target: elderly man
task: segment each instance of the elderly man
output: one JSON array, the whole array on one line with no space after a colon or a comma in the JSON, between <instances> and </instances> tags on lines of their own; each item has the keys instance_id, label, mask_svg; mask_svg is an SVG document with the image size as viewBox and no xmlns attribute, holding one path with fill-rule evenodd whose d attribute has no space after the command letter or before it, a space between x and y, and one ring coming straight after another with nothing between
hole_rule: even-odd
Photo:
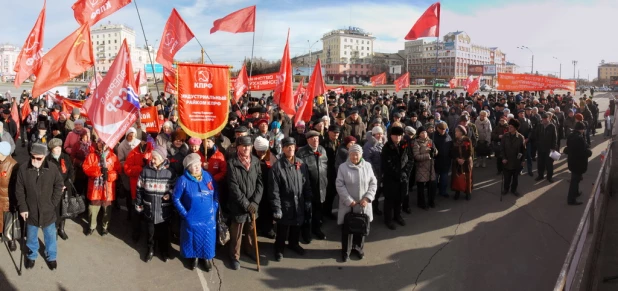
<instances>
[{"instance_id":1,"label":"elderly man","mask_svg":"<svg viewBox=\"0 0 618 291\"><path fill-rule=\"evenodd\" d=\"M322 204L325 200L328 183L328 158L326 150L319 144L320 140L320 136L318 132L312 130L306 133L307 145L301 148L296 152L296 156L302 160L308 167L309 171L309 178L311 182L312 197L310 207L306 211L305 222L302 228L302 237L305 243L311 243L311 232L320 240L327 239L321 229L322 219Z\"/></svg>"},{"instance_id":2,"label":"elderly man","mask_svg":"<svg viewBox=\"0 0 618 291\"><path fill-rule=\"evenodd\" d=\"M558 150L557 145L557 133L555 125L550 120L549 114L545 113L541 117L542 119L540 124L535 127L532 135L533 141L536 144L538 153L537 163L538 169L538 176L534 181L540 181L544 179L545 170L547 170L547 180L549 183L553 183L553 166L554 160L549 156L550 152Z\"/></svg>"},{"instance_id":3,"label":"elderly man","mask_svg":"<svg viewBox=\"0 0 618 291\"><path fill-rule=\"evenodd\" d=\"M9 143L10 147L10 155L13 155L15 148L14 137L12 137L10 133L5 130L5 128L4 123L0 122L0 141Z\"/></svg>"},{"instance_id":4,"label":"elderly man","mask_svg":"<svg viewBox=\"0 0 618 291\"><path fill-rule=\"evenodd\" d=\"M564 151L568 156L568 168L571 174L570 184L567 199L568 205L581 205L583 202L577 201L577 197L581 195L579 188L579 184L582 179L582 175L587 171L588 159L592 154L586 143L584 138L585 126L582 122L577 122L574 127L574 131L567 137L567 146Z\"/></svg>"}]
</instances>

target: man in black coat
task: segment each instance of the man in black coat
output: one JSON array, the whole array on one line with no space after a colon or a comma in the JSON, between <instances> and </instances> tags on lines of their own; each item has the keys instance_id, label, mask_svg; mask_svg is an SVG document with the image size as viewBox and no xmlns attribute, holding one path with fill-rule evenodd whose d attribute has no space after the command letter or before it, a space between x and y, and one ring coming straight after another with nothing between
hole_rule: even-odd
<instances>
[{"instance_id":1,"label":"man in black coat","mask_svg":"<svg viewBox=\"0 0 618 291\"><path fill-rule=\"evenodd\" d=\"M15 193L17 201L17 207L21 216L26 222L27 239L26 244L28 251L26 255L25 266L28 269L33 268L38 254L39 245L38 236L38 229L41 228L44 234L46 260L50 269L53 270L57 268L56 255L57 255L56 234L56 207L60 202L64 185L59 169L54 165L44 160L47 154L47 145L38 143L33 145L30 153L31 157L30 161L26 167L20 167L17 177Z\"/></svg>"},{"instance_id":2,"label":"man in black coat","mask_svg":"<svg viewBox=\"0 0 618 291\"><path fill-rule=\"evenodd\" d=\"M337 193L334 181L336 178L338 169L335 166L335 160L336 154L340 144L339 138L340 132L340 127L337 125L331 125L328 129L328 136L324 141L322 146L324 147L327 155L328 160L327 167L327 173L328 180L333 182L328 184L325 201L323 205L323 216L336 220L338 218L332 213L333 203Z\"/></svg>"},{"instance_id":3,"label":"man in black coat","mask_svg":"<svg viewBox=\"0 0 618 291\"><path fill-rule=\"evenodd\" d=\"M286 243L286 239L289 242L288 247L300 255L304 255L305 251L299 244L300 234L306 208L311 202L312 191L309 176L309 171L306 164L300 159L295 157L296 143L293 138L288 137L282 140L282 156L274 165L269 174L269 196L273 209L273 216L277 223L277 233L275 243L275 258L278 262L283 258L283 254Z\"/></svg>"},{"instance_id":4,"label":"man in black coat","mask_svg":"<svg viewBox=\"0 0 618 291\"><path fill-rule=\"evenodd\" d=\"M520 122L516 119L511 119L508 123L508 132L504 134L501 140L501 161L503 165L503 184L502 195L506 195L509 190L516 196L520 196L521 195L517 192L518 180L521 170L525 162L525 152L526 154L525 138L517 131L520 126Z\"/></svg>"},{"instance_id":5,"label":"man in black coat","mask_svg":"<svg viewBox=\"0 0 618 291\"><path fill-rule=\"evenodd\" d=\"M305 222L302 228L302 237L305 243L311 243L311 232L319 239L323 240L327 238L321 229L322 221L322 204L325 200L328 183L327 169L328 159L326 151L320 144L320 135L317 131L311 130L306 133L307 145L299 149L296 153L296 157L300 158L307 166L309 171L309 178L311 182L312 197L310 209L306 209Z\"/></svg>"},{"instance_id":6,"label":"man in black coat","mask_svg":"<svg viewBox=\"0 0 618 291\"><path fill-rule=\"evenodd\" d=\"M551 122L547 113L545 113L541 116L542 120L535 128L533 134L533 142L536 146L538 154L537 160L538 172L538 176L534 181L540 181L544 179L545 172L547 169L547 180L551 183L553 183L553 166L554 160L549 156L550 152L558 150L557 145L557 133L555 125Z\"/></svg>"},{"instance_id":7,"label":"man in black coat","mask_svg":"<svg viewBox=\"0 0 618 291\"><path fill-rule=\"evenodd\" d=\"M435 157L434 166L437 177L437 183L440 195L444 197L449 197L447 191L447 187L449 184L449 172L452 162L449 153L452 147L453 141L449 134L447 134L448 125L444 122L442 122L437 125L433 140L438 153Z\"/></svg>"},{"instance_id":8,"label":"man in black coat","mask_svg":"<svg viewBox=\"0 0 618 291\"><path fill-rule=\"evenodd\" d=\"M575 199L582 194L578 188L583 175L587 171L588 159L593 153L588 148L583 135L586 130L585 125L581 122L577 122L575 125L574 130L567 138L567 146L564 151L567 155L568 168L571 173L570 185L567 199L568 205L579 205L583 204Z\"/></svg>"},{"instance_id":9,"label":"man in black coat","mask_svg":"<svg viewBox=\"0 0 618 291\"><path fill-rule=\"evenodd\" d=\"M410 173L414 164L410 154L411 148L407 143L403 141L404 130L400 127L392 127L390 130L390 136L388 142L384 145L381 155L381 168L383 176L384 212L385 223L390 230L396 229L393 219L402 226L406 224L401 215L403 197L408 192L408 173Z\"/></svg>"}]
</instances>

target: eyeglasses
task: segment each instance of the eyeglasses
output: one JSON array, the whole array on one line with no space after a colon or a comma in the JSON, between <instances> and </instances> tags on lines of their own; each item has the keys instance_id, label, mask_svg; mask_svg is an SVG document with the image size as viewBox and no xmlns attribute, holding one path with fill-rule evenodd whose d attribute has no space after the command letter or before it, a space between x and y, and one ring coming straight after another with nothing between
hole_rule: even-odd
<instances>
[{"instance_id":1,"label":"eyeglasses","mask_svg":"<svg viewBox=\"0 0 618 291\"><path fill-rule=\"evenodd\" d=\"M31 159L38 161L41 161L45 158L43 157L39 157L31 156Z\"/></svg>"}]
</instances>

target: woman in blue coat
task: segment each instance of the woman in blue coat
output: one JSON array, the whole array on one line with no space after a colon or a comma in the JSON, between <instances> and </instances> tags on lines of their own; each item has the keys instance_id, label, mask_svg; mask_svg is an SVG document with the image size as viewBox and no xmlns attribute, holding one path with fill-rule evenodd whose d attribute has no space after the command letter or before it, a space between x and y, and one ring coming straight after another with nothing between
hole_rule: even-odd
<instances>
[{"instance_id":1,"label":"woman in blue coat","mask_svg":"<svg viewBox=\"0 0 618 291\"><path fill-rule=\"evenodd\" d=\"M180 241L181 253L182 257L191 259L191 270L196 269L198 262L198 258L204 260L206 272L212 270L212 260L215 255L217 221L216 218L218 206L218 192L215 188L215 182L210 174L202 169L200 156L194 152L193 154L187 155L183 161L183 165L185 169L184 173L177 181L173 195L173 202L178 211L181 218Z\"/></svg>"}]
</instances>

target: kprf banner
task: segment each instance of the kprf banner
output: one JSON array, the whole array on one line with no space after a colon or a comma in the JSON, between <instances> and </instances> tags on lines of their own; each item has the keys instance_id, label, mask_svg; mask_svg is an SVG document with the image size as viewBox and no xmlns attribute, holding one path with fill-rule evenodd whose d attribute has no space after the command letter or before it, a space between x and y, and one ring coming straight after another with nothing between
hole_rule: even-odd
<instances>
[{"instance_id":1,"label":"kprf banner","mask_svg":"<svg viewBox=\"0 0 618 291\"><path fill-rule=\"evenodd\" d=\"M164 70L164 91L171 94L177 94L176 81L176 69L173 68L171 69L164 67L163 72Z\"/></svg>"},{"instance_id":2,"label":"kprf banner","mask_svg":"<svg viewBox=\"0 0 618 291\"><path fill-rule=\"evenodd\" d=\"M209 137L220 131L226 125L229 109L230 75L228 66L211 65L180 63L177 66L178 96L179 124L188 135L204 139Z\"/></svg>"},{"instance_id":3,"label":"kprf banner","mask_svg":"<svg viewBox=\"0 0 618 291\"><path fill-rule=\"evenodd\" d=\"M254 91L263 91L274 90L276 87L277 73L273 73L269 74L264 74L256 75L249 77L249 90ZM233 78L232 81L233 85L236 81L236 78Z\"/></svg>"},{"instance_id":4,"label":"kprf banner","mask_svg":"<svg viewBox=\"0 0 618 291\"><path fill-rule=\"evenodd\" d=\"M575 90L575 81L543 76L524 74L520 74L498 73L498 84L497 89L507 91L533 91L556 90L566 90L574 92Z\"/></svg>"},{"instance_id":5,"label":"kprf banner","mask_svg":"<svg viewBox=\"0 0 618 291\"><path fill-rule=\"evenodd\" d=\"M145 131L149 133L158 133L160 128L159 123L157 112L157 107L153 106L148 107L140 108L140 122Z\"/></svg>"},{"instance_id":6,"label":"kprf banner","mask_svg":"<svg viewBox=\"0 0 618 291\"><path fill-rule=\"evenodd\" d=\"M370 78L370 82L371 82L373 86L382 85L386 84L386 73L381 73L381 74L373 76Z\"/></svg>"}]
</instances>

